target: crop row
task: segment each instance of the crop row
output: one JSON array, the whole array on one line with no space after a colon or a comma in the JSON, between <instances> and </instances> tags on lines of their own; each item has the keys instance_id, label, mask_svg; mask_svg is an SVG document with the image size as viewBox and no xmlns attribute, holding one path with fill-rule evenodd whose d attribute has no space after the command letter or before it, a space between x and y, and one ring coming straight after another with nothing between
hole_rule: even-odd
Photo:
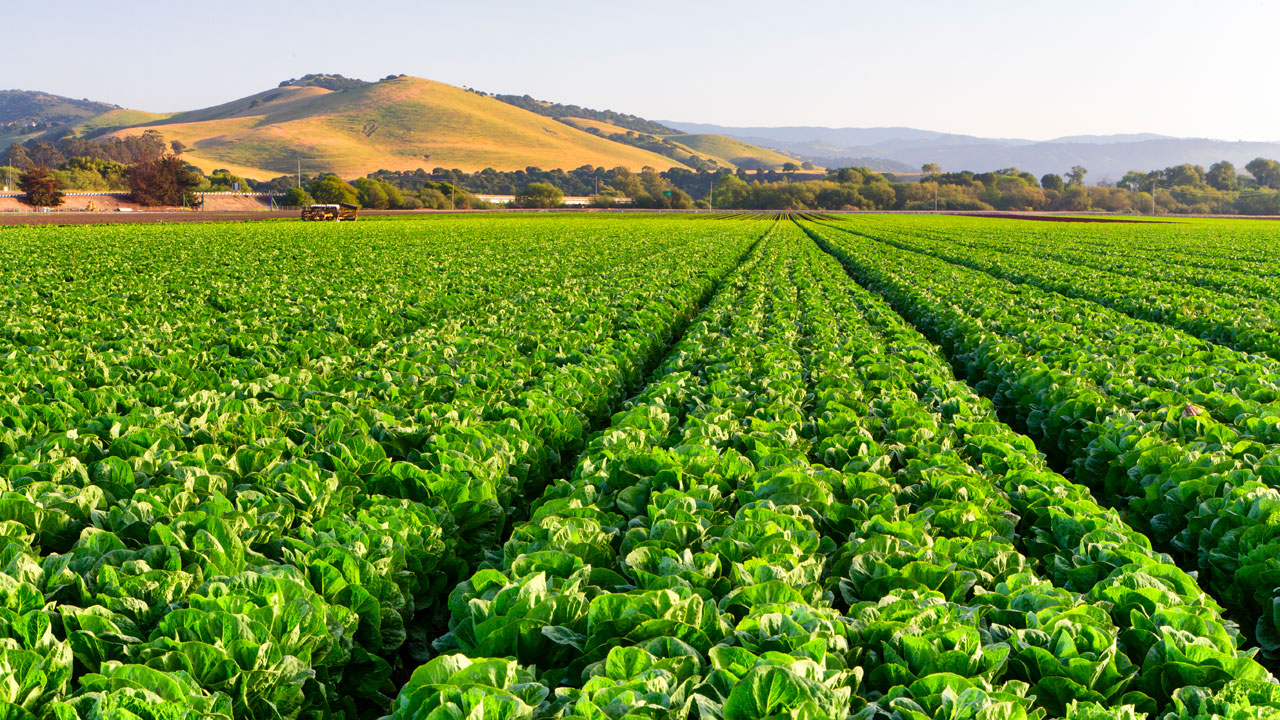
<instances>
[{"instance_id":1,"label":"crop row","mask_svg":"<svg viewBox=\"0 0 1280 720\"><path fill-rule=\"evenodd\" d=\"M0 380L3 427L0 486L0 708L11 718L165 717L308 718L376 715L389 699L397 666L422 656L444 594L500 539L510 516L581 443L589 427L634 386L765 227L747 225L694 236L657 221L598 246L604 225L578 225L568 241L517 237L529 224L490 225L513 235L500 252L478 251L465 279L440 281L454 299L421 297L419 283L456 273L403 264L374 288L337 282L351 268L388 267L387 253L410 255L400 245L358 249L359 236L299 251L296 236L220 238L209 247L240 254L241 264L220 265L170 238L129 236L95 249L103 263L70 257L27 287L49 306L13 336ZM204 296L182 289L205 269L224 290ZM126 306L139 321L132 330L109 324L111 305ZM103 292L58 292L58 283L89 284L99 278ZM555 263L520 260L524 254L564 257ZM155 284L120 275L132 267ZM165 283L166 256L178 289Z\"/></svg>"},{"instance_id":2,"label":"crop row","mask_svg":"<svg viewBox=\"0 0 1280 720\"><path fill-rule=\"evenodd\" d=\"M992 226L975 218L973 224L986 226L991 239L1024 252L1032 246L1045 251L1050 258L1060 252L1069 257L1089 260L1095 267L1217 288L1233 294L1275 294L1280 269L1275 262L1280 246L1274 235L1274 225L1269 221L1205 222L1187 218L1169 222L1141 222L1105 225L1062 223L1016 223L1018 242L1011 238L1013 227Z\"/></svg>"},{"instance_id":3,"label":"crop row","mask_svg":"<svg viewBox=\"0 0 1280 720\"><path fill-rule=\"evenodd\" d=\"M1022 238L1023 253L1029 248L1037 248L1035 256L1010 251L1006 246L988 248L990 228L944 221L926 227L896 219L887 222L882 220L863 230L851 223L845 227L894 246L972 268L1012 282L1023 283L1071 297L1096 302L1134 317L1167 325L1203 339L1245 352L1263 353L1280 359L1280 303L1273 301L1275 287L1256 294L1235 295L1175 278L1150 277L1129 267L1097 269L1091 254L1055 251L1061 259L1052 259L1038 251L1039 246ZM1155 272L1170 274L1168 268L1158 265ZM1238 280L1222 280L1224 284L1239 286ZM1153 264L1150 260L1140 264L1150 269Z\"/></svg>"},{"instance_id":4,"label":"crop row","mask_svg":"<svg viewBox=\"0 0 1280 720\"><path fill-rule=\"evenodd\" d=\"M1072 467L1075 479L1092 488L1105 503L1121 509L1127 520L1178 559L1180 566L1197 569L1200 583L1239 618L1266 653L1280 649L1280 636L1276 633L1280 576L1280 429L1280 364L1263 356L1246 355L1077 299L1023 285L835 229L809 226L809 230L843 260L857 279L885 296L902 314L940 343L952 362L1019 427L1024 428L1055 461Z\"/></svg>"},{"instance_id":5,"label":"crop row","mask_svg":"<svg viewBox=\"0 0 1280 720\"><path fill-rule=\"evenodd\" d=\"M1024 221L952 216L879 216L874 225L883 230L924 235L985 249L999 249L1018 254L1076 263L1129 275L1201 286L1244 296L1273 296L1280 287L1280 266L1275 262L1280 247L1271 221L1202 221L1185 217L1170 221L1144 219L1118 223Z\"/></svg>"},{"instance_id":6,"label":"crop row","mask_svg":"<svg viewBox=\"0 0 1280 720\"><path fill-rule=\"evenodd\" d=\"M1188 225L1184 223L1138 223L1107 226L1106 232L1083 230L1070 224L1057 224L1049 229L1028 228L1025 223L1014 227L994 226L980 221L942 227L939 236L946 236L960 244L988 250L997 249L1019 255L1031 255L1111 272L1120 275L1196 286L1245 297L1274 297L1280 290L1280 267L1274 261L1274 254L1266 250L1258 257L1251 255L1266 246L1264 234L1240 232L1241 225L1232 225L1230 232L1220 225Z\"/></svg>"},{"instance_id":7,"label":"crop row","mask_svg":"<svg viewBox=\"0 0 1280 720\"><path fill-rule=\"evenodd\" d=\"M393 718L765 718L1131 718L1138 712L1166 712L1176 718L1280 711L1280 686L1239 647L1237 632L1195 582L1081 488L1048 470L1033 444L996 420L993 407L952 376L941 354L792 226L783 226L747 259L660 366L652 381L588 444L570 478L552 485L503 548L451 594L449 632L435 643L442 654L416 670L394 705Z\"/></svg>"}]
</instances>

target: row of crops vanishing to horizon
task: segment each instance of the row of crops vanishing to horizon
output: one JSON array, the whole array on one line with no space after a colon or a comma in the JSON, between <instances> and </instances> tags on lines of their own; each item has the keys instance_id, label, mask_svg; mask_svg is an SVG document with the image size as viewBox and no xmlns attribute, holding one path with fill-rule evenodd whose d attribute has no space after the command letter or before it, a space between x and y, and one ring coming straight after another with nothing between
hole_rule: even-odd
<instances>
[{"instance_id":1,"label":"row of crops vanishing to horizon","mask_svg":"<svg viewBox=\"0 0 1280 720\"><path fill-rule=\"evenodd\" d=\"M940 215L440 216L341 224L263 223L9 228L0 231L0 720L620 720L624 718L934 720L1264 720L1280 712L1280 268L1280 226L1248 221L1077 223L943 216Z\"/></svg>"}]
</instances>

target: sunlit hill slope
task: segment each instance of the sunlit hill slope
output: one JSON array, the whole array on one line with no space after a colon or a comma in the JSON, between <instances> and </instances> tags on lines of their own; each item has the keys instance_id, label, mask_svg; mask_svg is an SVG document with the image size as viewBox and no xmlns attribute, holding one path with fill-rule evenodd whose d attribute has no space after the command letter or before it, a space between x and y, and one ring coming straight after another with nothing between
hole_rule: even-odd
<instances>
[{"instance_id":1,"label":"sunlit hill slope","mask_svg":"<svg viewBox=\"0 0 1280 720\"><path fill-rule=\"evenodd\" d=\"M420 78L398 77L354 89L334 91L318 87L281 87L218 106L184 113L111 132L116 137L156 130L167 140L178 140L188 147L184 158L206 171L224 167L259 180L294 172L300 160L306 173L331 172L354 178L380 169L395 170L442 167L474 171L486 168L513 170L534 166L545 168L575 168L583 165L668 168L683 166L670 158L593 135L560 122L457 87Z\"/></svg>"}]
</instances>

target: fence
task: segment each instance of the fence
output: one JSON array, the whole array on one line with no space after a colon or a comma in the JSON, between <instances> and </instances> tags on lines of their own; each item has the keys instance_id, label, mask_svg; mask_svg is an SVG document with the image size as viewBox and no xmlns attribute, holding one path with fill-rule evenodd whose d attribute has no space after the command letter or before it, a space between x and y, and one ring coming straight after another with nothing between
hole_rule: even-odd
<instances>
[{"instance_id":1,"label":"fence","mask_svg":"<svg viewBox=\"0 0 1280 720\"><path fill-rule=\"evenodd\" d=\"M284 193L231 192L203 192L195 195L202 196L231 196L254 197L268 197L277 198L284 197ZM68 197L90 197L94 196L113 197L124 197L130 195L129 191L91 191L87 192L67 191L62 194ZM0 192L0 197L25 198L27 194L20 192Z\"/></svg>"}]
</instances>

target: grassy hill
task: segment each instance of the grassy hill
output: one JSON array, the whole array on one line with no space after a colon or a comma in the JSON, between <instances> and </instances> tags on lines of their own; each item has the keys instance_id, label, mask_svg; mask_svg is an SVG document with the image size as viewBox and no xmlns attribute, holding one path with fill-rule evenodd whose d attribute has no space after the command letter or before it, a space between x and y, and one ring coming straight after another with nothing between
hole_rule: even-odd
<instances>
[{"instance_id":1,"label":"grassy hill","mask_svg":"<svg viewBox=\"0 0 1280 720\"><path fill-rule=\"evenodd\" d=\"M207 173L222 167L242 176L261 180L294 173L300 160L305 173L333 172L352 179L378 170L407 171L436 168L519 170L529 166L569 169L582 166L679 168L710 167L780 169L791 157L723 135L678 133L635 116L539 102L521 96L514 101L424 79L400 76L374 83L327 75L311 75L283 83L278 87L208 108L178 113L149 113L91 101L76 101L42 93L0 92L0 143L40 139L124 137L155 129L168 141L178 140L188 147L183 158ZM662 134L633 131L610 120L630 125L662 128ZM585 116L557 116L560 110L579 109ZM623 142L608 139L617 135L631 135Z\"/></svg>"},{"instance_id":2,"label":"grassy hill","mask_svg":"<svg viewBox=\"0 0 1280 720\"><path fill-rule=\"evenodd\" d=\"M613 142L486 96L425 79L401 77L338 92L319 87L281 87L214 107L178 114L112 132L111 137L157 130L168 140L179 140L190 148L183 157L207 172L222 167L252 178L265 179L294 172L299 158L305 172L333 171L345 177L357 177L381 169L402 171L438 167L477 171L488 167L510 171L531 166L546 168L573 168L588 164L610 167L623 166L636 170L647 165L662 169L682 165L658 154Z\"/></svg>"},{"instance_id":3,"label":"grassy hill","mask_svg":"<svg viewBox=\"0 0 1280 720\"><path fill-rule=\"evenodd\" d=\"M79 100L36 91L4 90L0 92L0 125L7 125L12 123L43 124L62 124L93 116L120 108L115 105L83 99Z\"/></svg>"},{"instance_id":4,"label":"grassy hill","mask_svg":"<svg viewBox=\"0 0 1280 720\"><path fill-rule=\"evenodd\" d=\"M668 135L668 139L685 147L695 154L705 157L715 158L736 167L751 169L762 167L766 169L781 169L782 165L789 162L799 162L793 158L772 150L722 135L708 134Z\"/></svg>"},{"instance_id":5,"label":"grassy hill","mask_svg":"<svg viewBox=\"0 0 1280 720\"><path fill-rule=\"evenodd\" d=\"M85 99L74 99L37 91L3 90L0 94L0 142L7 146L11 141L23 142L61 128L67 125L119 110L119 106Z\"/></svg>"},{"instance_id":6,"label":"grassy hill","mask_svg":"<svg viewBox=\"0 0 1280 720\"><path fill-rule=\"evenodd\" d=\"M766 169L779 170L786 162L799 162L792 158L775 151L722 135L708 134L668 134L652 136L673 146L675 151L667 155L685 163L689 157L698 157L709 160L715 160L719 166L734 169L742 168L750 170L762 167ZM588 132L595 131L606 137L630 132L625 128L598 120L580 117L562 117L561 121Z\"/></svg>"},{"instance_id":7,"label":"grassy hill","mask_svg":"<svg viewBox=\"0 0 1280 720\"><path fill-rule=\"evenodd\" d=\"M574 117L563 117L557 119L585 131L593 129L606 136L617 134L625 134L630 131L625 128L605 122L588 118Z\"/></svg>"},{"instance_id":8,"label":"grassy hill","mask_svg":"<svg viewBox=\"0 0 1280 720\"><path fill-rule=\"evenodd\" d=\"M93 137L102 134L106 131L164 120L172 115L171 113L155 113L129 109L117 109L74 123L69 126L72 135L83 137Z\"/></svg>"}]
</instances>

